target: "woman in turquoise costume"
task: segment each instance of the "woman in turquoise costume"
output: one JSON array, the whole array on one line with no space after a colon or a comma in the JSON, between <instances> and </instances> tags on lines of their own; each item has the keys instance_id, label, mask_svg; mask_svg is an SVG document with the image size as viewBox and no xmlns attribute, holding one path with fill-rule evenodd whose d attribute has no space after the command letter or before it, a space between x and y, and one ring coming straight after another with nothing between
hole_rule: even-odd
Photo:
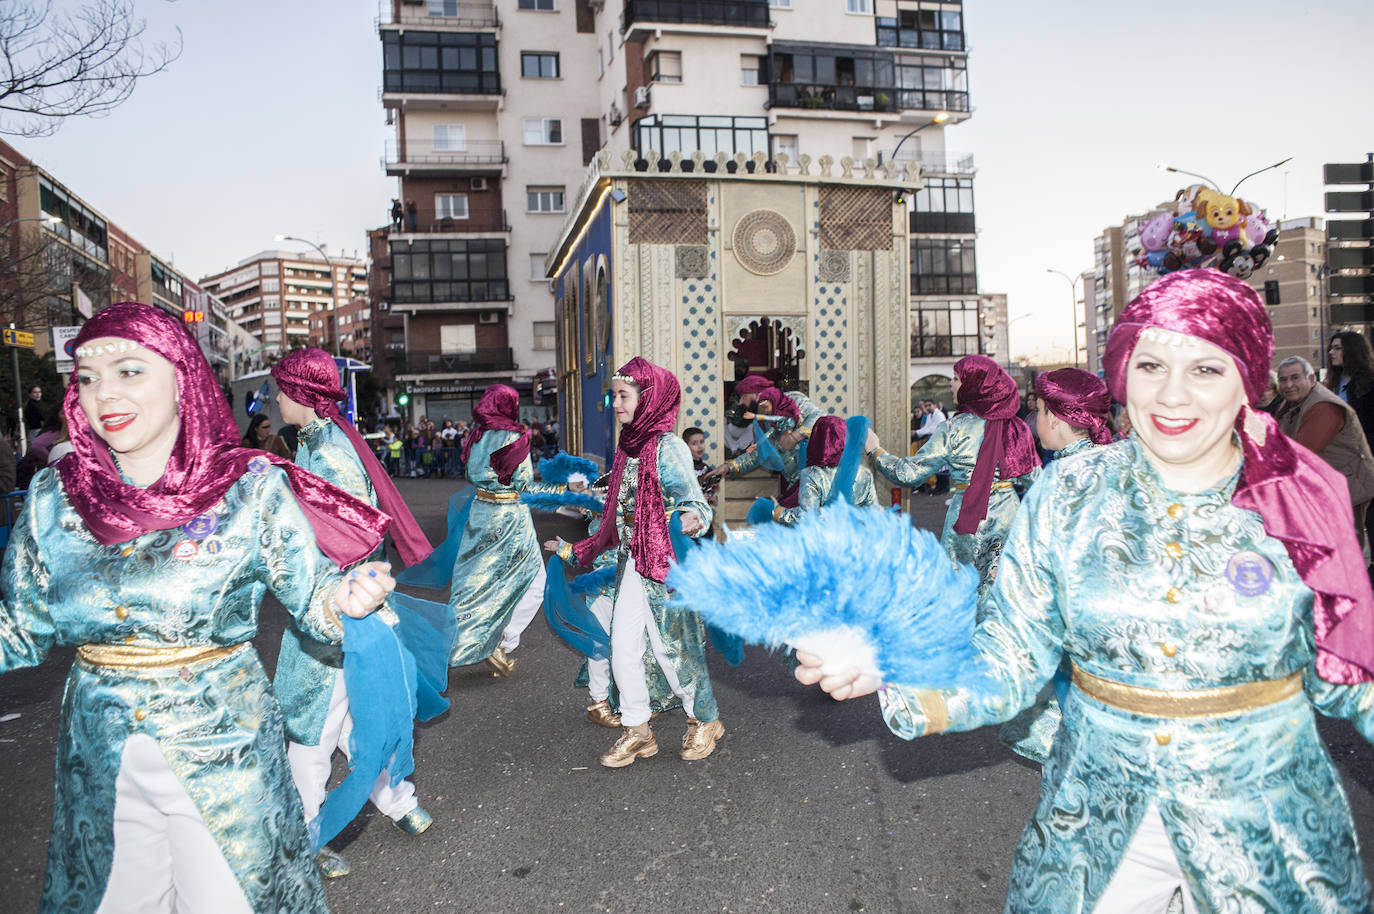
<instances>
[{"instance_id":1,"label":"woman in turquoise costume","mask_svg":"<svg viewBox=\"0 0 1374 914\"><path fill-rule=\"evenodd\" d=\"M680 407L680 388L674 374L637 356L616 372L611 381L612 405L621 429L608 485L606 507L615 511L615 523L601 523L595 534L572 545L555 539L544 546L568 563L584 568L608 549L617 550L618 574L610 627L612 675L619 693L622 735L600 761L606 767L620 768L656 754L659 749L650 726L650 692L645 672L646 644L689 719L679 756L688 761L709 757L723 733L705 659L705 629L699 617L691 610L667 607L666 577L673 554L669 526L671 515L680 513L683 534L700 537L711 523L712 513L698 483L689 449L673 431Z\"/></svg>"},{"instance_id":2,"label":"woman in turquoise costume","mask_svg":"<svg viewBox=\"0 0 1374 914\"><path fill-rule=\"evenodd\" d=\"M878 690L887 725L904 738L1001 722L1028 705L1067 656L1073 669L1059 730L1044 767L1040 802L1017 847L1005 910L1019 914L1090 912L1159 914L1172 904L1200 914L1369 913L1372 902L1345 793L1315 726L1315 711L1348 719L1368 740L1374 736L1374 607L1342 477L1282 435L1271 418L1253 409L1267 383L1273 336L1262 298L1248 285L1216 270L1176 272L1155 282L1130 304L1113 327L1104 360L1110 390L1127 406L1135 434L1120 444L1054 462L1031 489L1009 533L996 583L982 605L972 644L978 658L956 682L923 687L920 669L886 686L854 670L826 674L809 654L796 676L842 699Z\"/></svg>"},{"instance_id":3,"label":"woman in turquoise costume","mask_svg":"<svg viewBox=\"0 0 1374 914\"><path fill-rule=\"evenodd\" d=\"M983 355L969 355L955 363L953 392L959 411L936 429L925 446L913 457L898 457L883 450L876 434L870 433L865 451L871 455L875 472L899 486L914 489L943 467L949 468L953 492L941 539L949 555L958 563L973 565L979 572L981 588L985 591L995 577L1005 535L1020 504L1014 484L1031 482L1040 464L1029 428L1016 416L1019 403L1015 381L993 360Z\"/></svg>"},{"instance_id":4,"label":"woman in turquoise costume","mask_svg":"<svg viewBox=\"0 0 1374 914\"><path fill-rule=\"evenodd\" d=\"M433 550L401 496L365 441L339 412L338 403L346 399L334 358L320 349L308 348L293 351L270 369L279 389L277 401L283 421L299 428L296 464L372 506L380 505L391 518L390 536L408 567L423 561ZM274 691L283 710L288 741L288 758L307 821L314 819L324 801L335 749L349 754L353 720L343 674L343 655L337 646L322 644L291 626L283 636L274 679ZM388 771L381 772L371 790L370 802L407 834L418 835L429 827L433 819L417 802L414 785L406 778L393 785ZM345 876L349 869L342 856L325 846L318 852L325 877ZM378 549L377 558L384 559L384 550Z\"/></svg>"},{"instance_id":5,"label":"woman in turquoise costume","mask_svg":"<svg viewBox=\"0 0 1374 914\"><path fill-rule=\"evenodd\" d=\"M1036 430L1041 446L1052 453L1056 461L1091 452L1112 442L1110 423L1111 397L1104 381L1091 372L1068 367L1038 374L1035 383L1037 397ZM1039 764L1044 764L1060 723L1059 695L1068 688L1070 673L1067 663L1062 663L1053 679L1041 691L1032 705L1000 728L999 739L1015 752Z\"/></svg>"},{"instance_id":6,"label":"woman in turquoise costume","mask_svg":"<svg viewBox=\"0 0 1374 914\"><path fill-rule=\"evenodd\" d=\"M829 500L846 441L845 420L837 416L822 416L815 421L807 444L806 465L800 474L797 507L786 508L779 504L774 508L774 521L792 525L807 512L817 510ZM859 466L849 502L858 507L870 507L879 505L871 471Z\"/></svg>"},{"instance_id":7,"label":"woman in turquoise costume","mask_svg":"<svg viewBox=\"0 0 1374 914\"><path fill-rule=\"evenodd\" d=\"M299 803L287 769L281 714L251 643L263 594L270 588L305 632L325 643L343 636L340 614L362 617L377 607L393 585L386 564L364 563L344 577L338 569L370 556L385 531L387 516L288 463L237 446L239 436L226 401L196 343L178 321L155 307L125 301L89 319L76 339L76 369L62 404L75 452L36 476L4 557L0 611L0 671L39 664L54 644L79 646L63 699L56 765L54 817L41 910L46 912L251 911L325 912L327 908Z\"/></svg>"},{"instance_id":8,"label":"woman in turquoise costume","mask_svg":"<svg viewBox=\"0 0 1374 914\"><path fill-rule=\"evenodd\" d=\"M458 623L458 637L450 654L450 665L459 666L486 661L497 675L508 676L516 664L510 655L541 605L545 581L544 567L529 508L519 500L521 492L581 491L585 486L542 483L533 481L529 433L518 421L518 392L505 384L490 385L474 408L474 424L463 445L462 459L476 494L464 527L453 571L450 601Z\"/></svg>"}]
</instances>

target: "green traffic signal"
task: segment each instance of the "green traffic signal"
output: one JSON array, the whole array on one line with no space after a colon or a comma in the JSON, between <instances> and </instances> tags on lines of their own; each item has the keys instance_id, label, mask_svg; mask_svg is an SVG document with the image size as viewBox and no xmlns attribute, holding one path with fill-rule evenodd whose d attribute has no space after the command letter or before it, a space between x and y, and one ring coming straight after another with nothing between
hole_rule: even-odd
<instances>
[{"instance_id":1,"label":"green traffic signal","mask_svg":"<svg viewBox=\"0 0 1374 914\"><path fill-rule=\"evenodd\" d=\"M397 404L403 407L408 405L410 401L410 397L408 393L402 392L397 395L396 400Z\"/></svg>"}]
</instances>

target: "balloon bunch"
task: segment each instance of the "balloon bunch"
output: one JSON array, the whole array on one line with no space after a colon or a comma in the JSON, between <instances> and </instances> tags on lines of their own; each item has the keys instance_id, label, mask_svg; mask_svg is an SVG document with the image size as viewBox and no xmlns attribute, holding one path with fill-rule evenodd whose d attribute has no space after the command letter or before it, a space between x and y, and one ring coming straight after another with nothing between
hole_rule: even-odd
<instances>
[{"instance_id":1,"label":"balloon bunch","mask_svg":"<svg viewBox=\"0 0 1374 914\"><path fill-rule=\"evenodd\" d=\"M1178 191L1172 207L1139 224L1140 249L1136 256L1136 264L1164 275L1179 269L1214 267L1244 280L1270 256L1279 231L1272 227L1262 210L1247 202L1205 185L1193 185Z\"/></svg>"}]
</instances>

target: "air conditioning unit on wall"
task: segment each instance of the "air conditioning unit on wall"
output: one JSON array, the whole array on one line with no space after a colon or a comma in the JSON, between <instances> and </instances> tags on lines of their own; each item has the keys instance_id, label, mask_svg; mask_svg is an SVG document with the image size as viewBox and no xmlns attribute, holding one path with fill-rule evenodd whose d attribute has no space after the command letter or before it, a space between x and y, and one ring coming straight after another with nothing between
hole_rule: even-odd
<instances>
[{"instance_id":1,"label":"air conditioning unit on wall","mask_svg":"<svg viewBox=\"0 0 1374 914\"><path fill-rule=\"evenodd\" d=\"M634 97L635 101L636 108L647 108L650 103L650 89L647 85L636 88Z\"/></svg>"},{"instance_id":2,"label":"air conditioning unit on wall","mask_svg":"<svg viewBox=\"0 0 1374 914\"><path fill-rule=\"evenodd\" d=\"M479 313L479 324L496 324L500 323L500 313L496 311L483 311Z\"/></svg>"},{"instance_id":3,"label":"air conditioning unit on wall","mask_svg":"<svg viewBox=\"0 0 1374 914\"><path fill-rule=\"evenodd\" d=\"M608 124L613 127L619 125L623 119L623 115L618 106L612 104L607 116Z\"/></svg>"},{"instance_id":4,"label":"air conditioning unit on wall","mask_svg":"<svg viewBox=\"0 0 1374 914\"><path fill-rule=\"evenodd\" d=\"M486 191L488 188L488 179L485 177L472 177L470 180L470 189L473 191Z\"/></svg>"}]
</instances>

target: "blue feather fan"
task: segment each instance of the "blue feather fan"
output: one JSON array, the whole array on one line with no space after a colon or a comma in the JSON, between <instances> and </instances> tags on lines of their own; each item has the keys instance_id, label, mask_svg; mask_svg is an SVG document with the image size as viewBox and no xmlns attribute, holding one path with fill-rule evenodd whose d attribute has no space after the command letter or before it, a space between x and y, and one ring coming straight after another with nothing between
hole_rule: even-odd
<instances>
[{"instance_id":1,"label":"blue feather fan","mask_svg":"<svg viewBox=\"0 0 1374 914\"><path fill-rule=\"evenodd\" d=\"M596 463L590 459L579 457L560 451L552 458L546 458L538 460L538 468L542 481L556 483L567 483L572 475L579 474L585 477L589 484L598 478L600 471Z\"/></svg>"},{"instance_id":2,"label":"blue feather fan","mask_svg":"<svg viewBox=\"0 0 1374 914\"><path fill-rule=\"evenodd\" d=\"M523 492L520 501L533 509L552 512L564 507L588 510L599 514L604 511L604 501L584 492L543 493L538 492Z\"/></svg>"},{"instance_id":3,"label":"blue feather fan","mask_svg":"<svg viewBox=\"0 0 1374 914\"><path fill-rule=\"evenodd\" d=\"M688 552L670 573L668 585L676 591L676 602L692 607L707 622L755 644L799 646L828 660L844 645L862 644L871 657L863 663L826 664L836 669L868 666L887 683L938 689L967 681L978 658L970 642L976 615L977 571L953 563L932 533L913 527L905 514L859 509L840 500L825 510L806 514L795 528L774 524L758 526L753 536L721 544L707 542Z\"/></svg>"},{"instance_id":4,"label":"blue feather fan","mask_svg":"<svg viewBox=\"0 0 1374 914\"><path fill-rule=\"evenodd\" d=\"M771 498L759 497L754 502L747 513L745 521L749 526L757 526L772 523L775 504Z\"/></svg>"}]
</instances>

